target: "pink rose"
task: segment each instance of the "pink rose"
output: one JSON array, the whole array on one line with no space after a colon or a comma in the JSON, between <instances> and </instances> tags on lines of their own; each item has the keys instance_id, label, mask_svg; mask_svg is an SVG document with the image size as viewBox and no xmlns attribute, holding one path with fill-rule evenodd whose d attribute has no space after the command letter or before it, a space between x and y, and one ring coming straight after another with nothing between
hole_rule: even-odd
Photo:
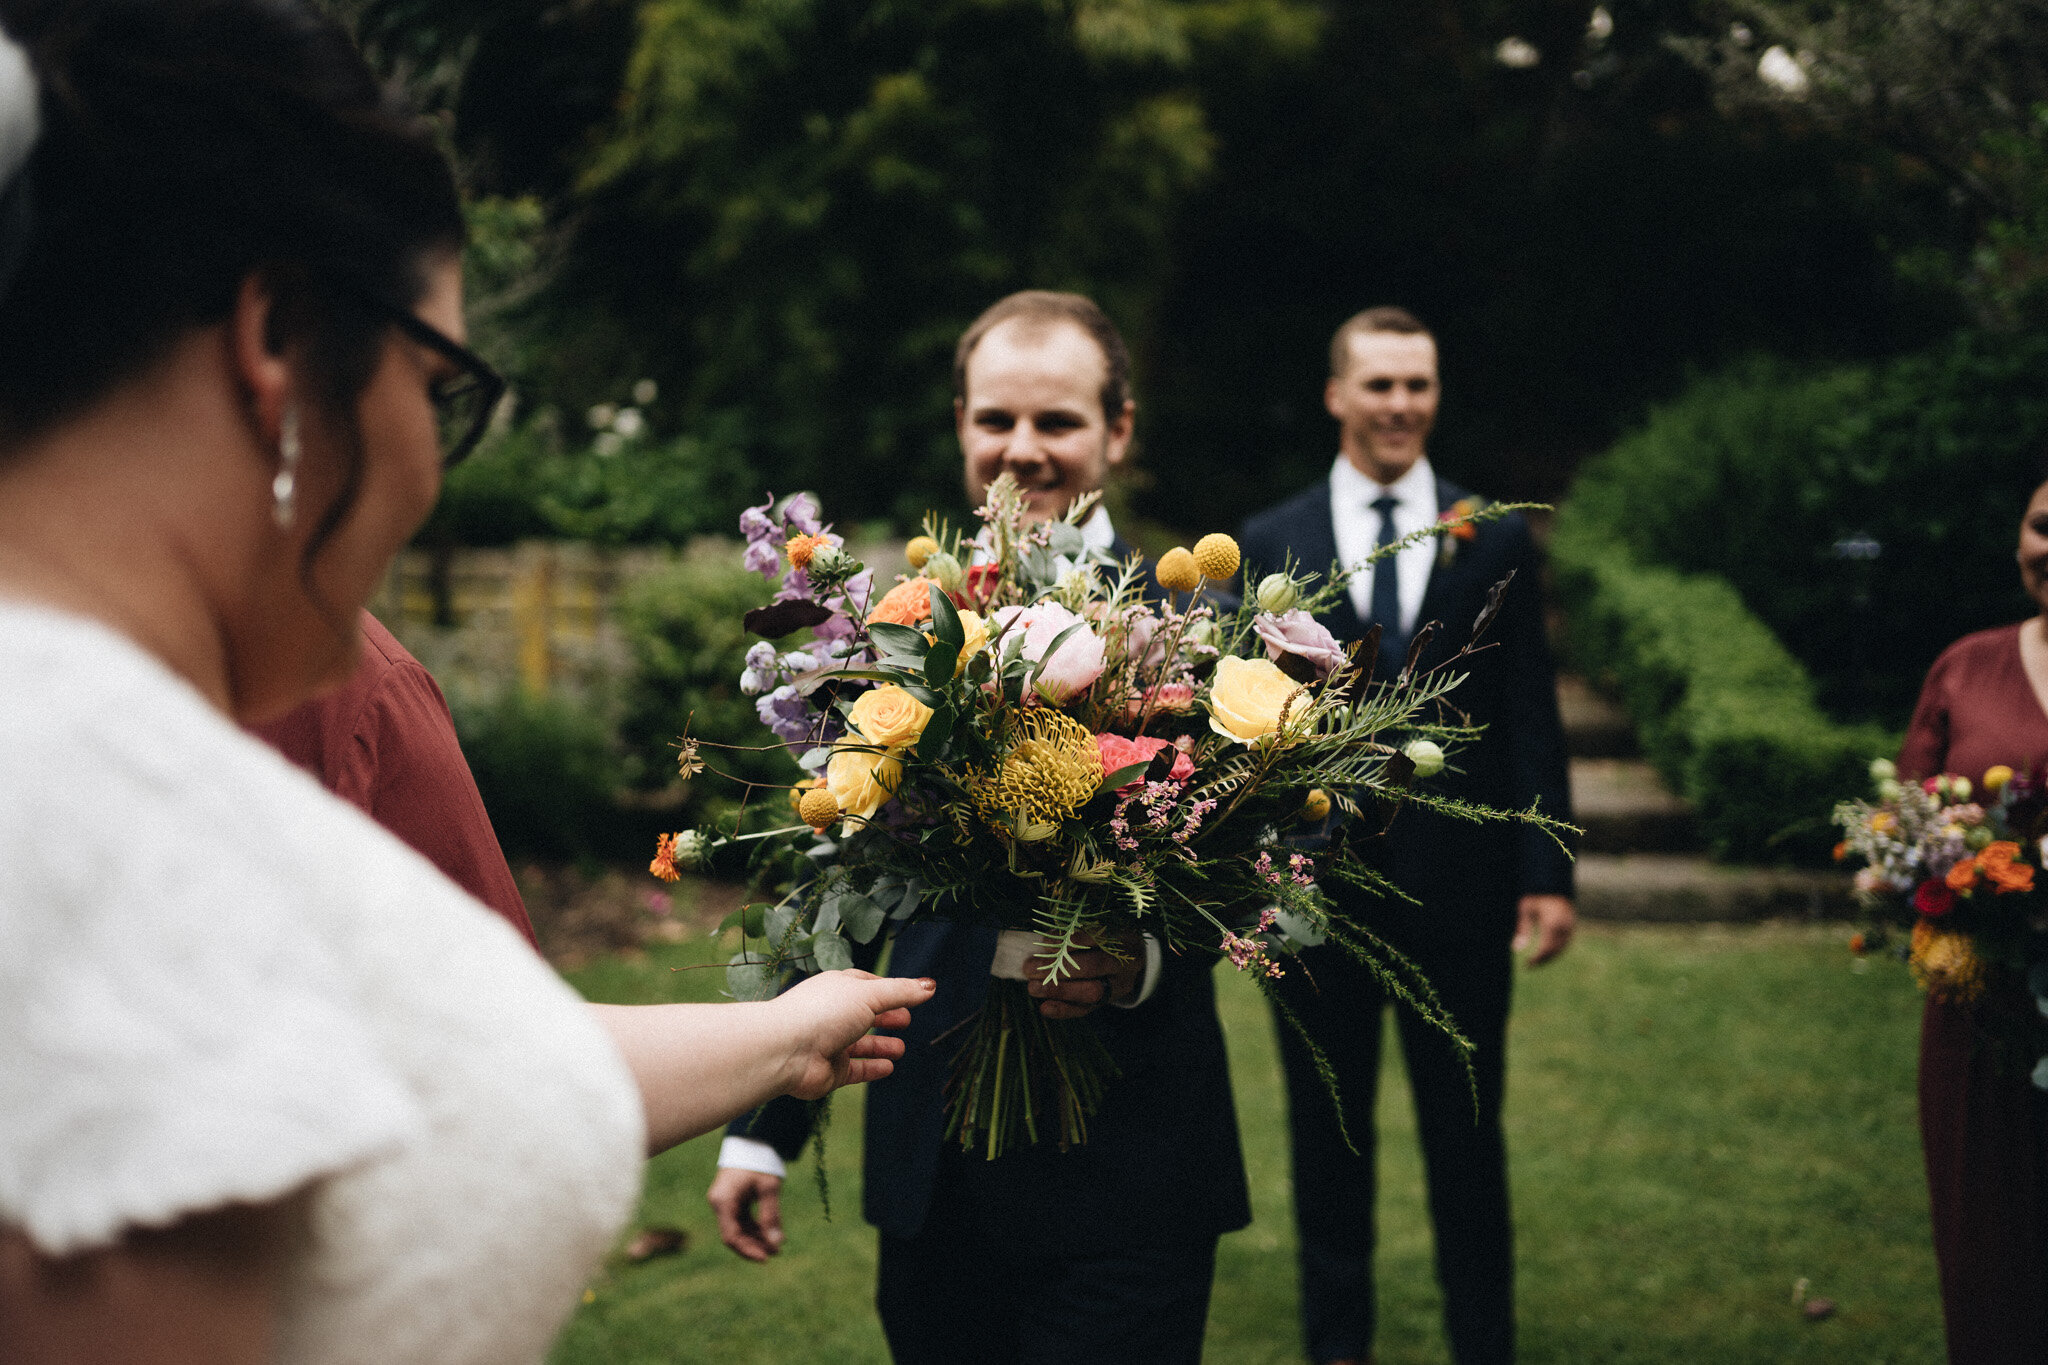
<instances>
[{"instance_id":1,"label":"pink rose","mask_svg":"<svg viewBox=\"0 0 2048 1365\"><path fill-rule=\"evenodd\" d=\"M1334 670L1347 662L1347 656L1330 631L1303 610L1293 609L1283 614L1261 613L1253 621L1254 630L1267 647L1269 658L1277 662L1283 654L1293 654L1314 665L1319 679L1328 677Z\"/></svg>"},{"instance_id":2,"label":"pink rose","mask_svg":"<svg viewBox=\"0 0 2048 1365\"><path fill-rule=\"evenodd\" d=\"M1042 602L1026 607L1005 607L995 613L995 636L1000 638L999 648L1006 654L1018 632L1022 632L1022 657L1040 665L1033 684L1042 698L1058 705L1091 687L1104 669L1105 651L1103 640L1077 614L1054 602ZM1044 655L1063 632L1079 626L1049 659Z\"/></svg>"},{"instance_id":3,"label":"pink rose","mask_svg":"<svg viewBox=\"0 0 2048 1365\"><path fill-rule=\"evenodd\" d=\"M1096 734L1096 740L1104 773L1109 774L1132 765L1150 762L1161 750L1176 747L1170 740L1156 737L1128 737L1111 734ZM1167 780L1183 781L1192 776L1194 769L1192 759L1184 752L1176 752ZM1127 790L1142 780L1142 776L1119 790Z\"/></svg>"},{"instance_id":4,"label":"pink rose","mask_svg":"<svg viewBox=\"0 0 2048 1365\"><path fill-rule=\"evenodd\" d=\"M1135 723L1145 711L1149 702L1152 713L1185 714L1194 710L1195 686L1189 683L1164 683L1149 687L1129 697L1125 706L1125 717Z\"/></svg>"}]
</instances>

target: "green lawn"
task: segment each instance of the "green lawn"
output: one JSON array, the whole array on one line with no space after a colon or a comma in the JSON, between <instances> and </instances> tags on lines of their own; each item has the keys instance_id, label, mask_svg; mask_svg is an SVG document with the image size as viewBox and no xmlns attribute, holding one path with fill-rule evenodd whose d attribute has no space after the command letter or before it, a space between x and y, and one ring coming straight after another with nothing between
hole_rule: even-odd
<instances>
[{"instance_id":1,"label":"green lawn","mask_svg":"<svg viewBox=\"0 0 2048 1365\"><path fill-rule=\"evenodd\" d=\"M1898 965L1850 960L1840 927L1591 928L1558 964L1520 976L1510 1047L1509 1122L1518 1229L1521 1360L1528 1362L1932 1362L1942 1359L1938 1304L1913 1108L1913 1060L1919 999ZM703 1201L717 1139L696 1141L650 1164L641 1219L689 1230L684 1253L633 1267L616 1260L599 1278L552 1359L560 1365L632 1365L636 1362L886 1362L870 1304L874 1236L859 1218L859 1095L839 1098L829 1146L834 1221L825 1221L808 1166L787 1187L788 1250L765 1269L726 1253ZM1299 1361L1284 1116L1270 1023L1256 991L1224 968L1218 970L1256 1215L1253 1226L1223 1240L1208 1336L1210 1360L1227 1364ZM1445 1361L1411 1112L1397 1068L1382 1091L1381 1363L1389 1365ZM719 973L669 970L708 959L704 943L662 946L640 960L604 960L570 975L593 1000L710 999ZM1807 1323L1791 1302L1799 1278L1840 1306L1832 1320Z\"/></svg>"}]
</instances>

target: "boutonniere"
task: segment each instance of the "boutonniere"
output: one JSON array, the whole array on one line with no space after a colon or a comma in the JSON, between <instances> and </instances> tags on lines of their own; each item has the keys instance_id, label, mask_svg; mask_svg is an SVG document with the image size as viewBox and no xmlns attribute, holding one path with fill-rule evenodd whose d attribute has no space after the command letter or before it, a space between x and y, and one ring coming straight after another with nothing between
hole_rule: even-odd
<instances>
[{"instance_id":1,"label":"boutonniere","mask_svg":"<svg viewBox=\"0 0 2048 1365\"><path fill-rule=\"evenodd\" d=\"M1440 533L1439 568L1448 567L1455 560L1460 543L1475 540L1479 529L1469 518L1486 506L1485 500L1477 498L1461 498L1440 513L1438 521L1446 528Z\"/></svg>"}]
</instances>

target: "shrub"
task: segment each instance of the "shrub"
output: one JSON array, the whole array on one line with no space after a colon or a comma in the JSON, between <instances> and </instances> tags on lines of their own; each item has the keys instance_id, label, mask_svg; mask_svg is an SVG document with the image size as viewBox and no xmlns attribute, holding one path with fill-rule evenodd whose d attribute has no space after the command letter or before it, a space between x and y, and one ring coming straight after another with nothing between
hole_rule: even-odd
<instances>
[{"instance_id":1,"label":"shrub","mask_svg":"<svg viewBox=\"0 0 2048 1365\"><path fill-rule=\"evenodd\" d=\"M730 748L704 748L699 755L712 768L689 784L683 822L695 823L727 814L739 804L742 789L718 774L781 788L797 778L799 770L756 715L755 699L741 692L738 681L752 638L741 623L746 610L766 603L771 592L761 577L741 567L737 543L704 537L663 569L638 579L623 592L616 609L632 654L632 676L626 690L620 732L636 785L655 790L676 780L676 740L687 730L695 739ZM778 816L788 815L779 792L768 795Z\"/></svg>"},{"instance_id":2,"label":"shrub","mask_svg":"<svg viewBox=\"0 0 2048 1365\"><path fill-rule=\"evenodd\" d=\"M1725 580L1644 565L1574 502L1559 515L1550 551L1568 625L1568 651L1596 680L1614 689L1637 722L1646 755L1673 787L1692 800L1714 853L1732 859L1817 858L1833 839L1825 820L1834 800L1863 786L1869 759L1895 751L1897 740L1876 726L1840 726L1820 711L1807 673Z\"/></svg>"},{"instance_id":3,"label":"shrub","mask_svg":"<svg viewBox=\"0 0 2048 1365\"><path fill-rule=\"evenodd\" d=\"M563 696L534 695L515 683L485 703L469 703L450 698L459 737L501 845L509 858L561 861L616 855L619 844L614 797L622 766L604 717Z\"/></svg>"},{"instance_id":4,"label":"shrub","mask_svg":"<svg viewBox=\"0 0 2048 1365\"><path fill-rule=\"evenodd\" d=\"M1836 716L1904 724L1925 671L1944 646L1966 633L2015 619L2029 610L2012 563L2017 527L2048 442L2048 335L1964 333L1929 351L1878 365L1809 372L1761 359L1699 381L1581 472L1563 519L1598 528L1640 563L1723 577L1816 679L1818 701ZM1875 560L1841 559L1836 544L1862 534L1883 547Z\"/></svg>"}]
</instances>

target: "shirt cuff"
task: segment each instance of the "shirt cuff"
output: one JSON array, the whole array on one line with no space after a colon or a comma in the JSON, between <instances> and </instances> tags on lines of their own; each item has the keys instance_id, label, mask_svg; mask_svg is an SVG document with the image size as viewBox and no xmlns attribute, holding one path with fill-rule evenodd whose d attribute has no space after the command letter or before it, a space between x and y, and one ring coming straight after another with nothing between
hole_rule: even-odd
<instances>
[{"instance_id":1,"label":"shirt cuff","mask_svg":"<svg viewBox=\"0 0 2048 1365\"><path fill-rule=\"evenodd\" d=\"M757 1139L729 1134L723 1138L716 1165L721 1168L733 1168L753 1171L780 1179L786 1177L787 1165L771 1145Z\"/></svg>"},{"instance_id":2,"label":"shirt cuff","mask_svg":"<svg viewBox=\"0 0 2048 1365\"><path fill-rule=\"evenodd\" d=\"M1128 1009L1135 1008L1145 1003L1155 991L1163 968L1163 953L1159 940L1147 933L1144 937L1145 953L1145 969L1138 989L1131 997L1110 1002L1115 1007Z\"/></svg>"}]
</instances>

